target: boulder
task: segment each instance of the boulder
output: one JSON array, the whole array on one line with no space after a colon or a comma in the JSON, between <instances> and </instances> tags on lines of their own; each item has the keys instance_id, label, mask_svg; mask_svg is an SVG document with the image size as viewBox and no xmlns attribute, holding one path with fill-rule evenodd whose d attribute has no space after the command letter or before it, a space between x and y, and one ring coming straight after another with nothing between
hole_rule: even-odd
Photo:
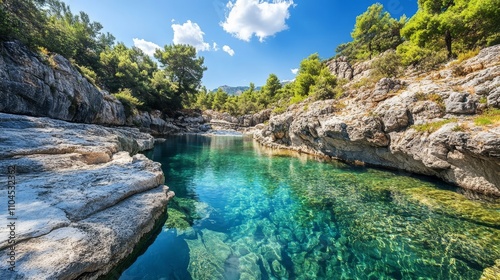
<instances>
[{"instance_id":1,"label":"boulder","mask_svg":"<svg viewBox=\"0 0 500 280\"><path fill-rule=\"evenodd\" d=\"M456 114L474 114L476 110L476 105L474 101L468 93L464 93L452 92L449 97L445 100L446 112Z\"/></svg>"},{"instance_id":2,"label":"boulder","mask_svg":"<svg viewBox=\"0 0 500 280\"><path fill-rule=\"evenodd\" d=\"M405 86L404 82L400 80L389 78L383 78L377 82L374 90L370 97L372 101L378 102L386 99L392 96L391 91L392 93L396 92L401 89Z\"/></svg>"},{"instance_id":3,"label":"boulder","mask_svg":"<svg viewBox=\"0 0 500 280\"><path fill-rule=\"evenodd\" d=\"M347 57L338 57L327 62L327 66L332 73L338 77L336 78L352 80L354 76L354 70L350 63L348 61Z\"/></svg>"},{"instance_id":4,"label":"boulder","mask_svg":"<svg viewBox=\"0 0 500 280\"><path fill-rule=\"evenodd\" d=\"M487 105L491 107L500 108L500 87L499 87L495 89L488 95L487 100Z\"/></svg>"}]
</instances>

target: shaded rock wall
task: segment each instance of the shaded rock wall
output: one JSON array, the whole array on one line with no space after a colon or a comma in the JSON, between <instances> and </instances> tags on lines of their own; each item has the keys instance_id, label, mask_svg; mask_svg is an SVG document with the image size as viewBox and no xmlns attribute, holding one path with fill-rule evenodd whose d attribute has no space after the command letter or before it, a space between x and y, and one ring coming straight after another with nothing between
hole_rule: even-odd
<instances>
[{"instance_id":1,"label":"shaded rock wall","mask_svg":"<svg viewBox=\"0 0 500 280\"><path fill-rule=\"evenodd\" d=\"M3 42L0 46L0 112L46 117L74 122L113 125L124 125L126 121L124 107L115 97L104 91L99 90L77 71L68 60L57 54L50 58L45 58L32 52L24 46L16 42Z\"/></svg>"},{"instance_id":2,"label":"shaded rock wall","mask_svg":"<svg viewBox=\"0 0 500 280\"><path fill-rule=\"evenodd\" d=\"M256 139L267 146L292 149L309 153L326 155L349 161L359 161L374 165L409 171L415 173L435 176L472 192L500 198L500 127L496 125L477 126L473 119L488 106L492 108L500 108L497 101L498 90L500 86L500 45L482 50L477 57L468 60L458 65L450 65L446 68L417 77L408 77L403 80L383 78L372 88L366 86L346 91L346 97L339 100L329 100L292 106L285 113L270 117L269 125L254 134ZM463 67L464 71L457 72L455 67Z\"/></svg>"}]
</instances>

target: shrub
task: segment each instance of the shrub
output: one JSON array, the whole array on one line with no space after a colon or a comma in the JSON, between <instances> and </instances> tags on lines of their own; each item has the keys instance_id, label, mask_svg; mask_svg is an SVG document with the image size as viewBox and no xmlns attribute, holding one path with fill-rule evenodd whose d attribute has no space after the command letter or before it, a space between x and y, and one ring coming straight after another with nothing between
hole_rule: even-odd
<instances>
[{"instance_id":1,"label":"shrub","mask_svg":"<svg viewBox=\"0 0 500 280\"><path fill-rule=\"evenodd\" d=\"M97 86L96 82L97 78L97 74L92 70L89 68L85 66L81 66L76 64L75 65L81 74L91 83L95 86Z\"/></svg>"},{"instance_id":2,"label":"shrub","mask_svg":"<svg viewBox=\"0 0 500 280\"><path fill-rule=\"evenodd\" d=\"M457 132L463 132L469 129L469 126L466 124L457 124L452 130L452 131Z\"/></svg>"},{"instance_id":3,"label":"shrub","mask_svg":"<svg viewBox=\"0 0 500 280\"><path fill-rule=\"evenodd\" d=\"M275 108L274 108L272 112L276 115L278 115L283 113L287 110L285 108L281 107L277 107Z\"/></svg>"},{"instance_id":4,"label":"shrub","mask_svg":"<svg viewBox=\"0 0 500 280\"><path fill-rule=\"evenodd\" d=\"M127 117L132 115L137 111L137 107L142 105L145 104L132 95L132 91L129 89L125 89L113 95L123 104L125 109L125 113Z\"/></svg>"},{"instance_id":5,"label":"shrub","mask_svg":"<svg viewBox=\"0 0 500 280\"><path fill-rule=\"evenodd\" d=\"M372 65L375 71L377 71L383 75L387 77L398 77L402 72L402 68L401 57L393 50L389 50L373 62Z\"/></svg>"},{"instance_id":6,"label":"shrub","mask_svg":"<svg viewBox=\"0 0 500 280\"><path fill-rule=\"evenodd\" d=\"M294 95L291 99L289 104L291 105L294 104L299 103L306 99L307 97L308 96L296 95L298 94Z\"/></svg>"},{"instance_id":7,"label":"shrub","mask_svg":"<svg viewBox=\"0 0 500 280\"><path fill-rule=\"evenodd\" d=\"M417 68L423 71L429 71L437 69L437 68L448 60L447 53L446 51L441 51L439 52L432 52L427 55L421 60L417 66Z\"/></svg>"},{"instance_id":8,"label":"shrub","mask_svg":"<svg viewBox=\"0 0 500 280\"><path fill-rule=\"evenodd\" d=\"M460 63L470 58L477 56L477 55L479 52L479 48L475 48L475 49L467 51L468 52L460 53L457 58L457 63Z\"/></svg>"},{"instance_id":9,"label":"shrub","mask_svg":"<svg viewBox=\"0 0 500 280\"><path fill-rule=\"evenodd\" d=\"M479 126L492 125L500 123L500 109L490 108L474 119L474 123Z\"/></svg>"},{"instance_id":10,"label":"shrub","mask_svg":"<svg viewBox=\"0 0 500 280\"><path fill-rule=\"evenodd\" d=\"M432 70L436 68L440 65L447 61L447 53L445 50L437 52L427 49L418 46L412 43L407 41L397 47L397 54L400 54L402 64L407 66L412 65L416 66L418 70L424 71L428 71Z\"/></svg>"}]
</instances>

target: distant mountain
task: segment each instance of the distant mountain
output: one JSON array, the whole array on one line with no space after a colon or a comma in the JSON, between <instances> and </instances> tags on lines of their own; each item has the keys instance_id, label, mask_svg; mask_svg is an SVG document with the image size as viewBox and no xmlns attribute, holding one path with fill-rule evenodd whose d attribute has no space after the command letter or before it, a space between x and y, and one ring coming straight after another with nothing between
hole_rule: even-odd
<instances>
[{"instance_id":1,"label":"distant mountain","mask_svg":"<svg viewBox=\"0 0 500 280\"><path fill-rule=\"evenodd\" d=\"M237 96L244 92L244 91L249 89L249 86L232 86L225 85L218 87L219 88L213 90L213 92L217 91L220 88L229 95ZM257 87L254 89L259 90L261 89L261 87Z\"/></svg>"},{"instance_id":2,"label":"distant mountain","mask_svg":"<svg viewBox=\"0 0 500 280\"><path fill-rule=\"evenodd\" d=\"M237 96L249 89L249 86L232 86L225 85L221 86L216 89L212 90L212 92L215 92L220 88L229 95ZM293 81L294 80L283 80L285 81L281 81L282 86L283 86ZM256 89L254 90L259 90L263 87L259 86L254 88Z\"/></svg>"}]
</instances>

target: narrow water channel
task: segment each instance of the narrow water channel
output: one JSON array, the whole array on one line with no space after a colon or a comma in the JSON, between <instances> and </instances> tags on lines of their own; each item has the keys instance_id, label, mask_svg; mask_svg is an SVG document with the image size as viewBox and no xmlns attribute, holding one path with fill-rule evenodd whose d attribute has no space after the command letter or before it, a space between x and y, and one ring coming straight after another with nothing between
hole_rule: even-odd
<instances>
[{"instance_id":1,"label":"narrow water channel","mask_svg":"<svg viewBox=\"0 0 500 280\"><path fill-rule=\"evenodd\" d=\"M336 162L325 162L313 158L275 154L242 137L223 136L213 137L191 135L171 137L146 155L162 164L167 184L177 195L169 205L167 222L153 243L122 274L120 279L397 279L479 279L484 268L491 266L500 258L500 205L467 200L450 186L441 183L392 172L362 167L354 167Z\"/></svg>"}]
</instances>

